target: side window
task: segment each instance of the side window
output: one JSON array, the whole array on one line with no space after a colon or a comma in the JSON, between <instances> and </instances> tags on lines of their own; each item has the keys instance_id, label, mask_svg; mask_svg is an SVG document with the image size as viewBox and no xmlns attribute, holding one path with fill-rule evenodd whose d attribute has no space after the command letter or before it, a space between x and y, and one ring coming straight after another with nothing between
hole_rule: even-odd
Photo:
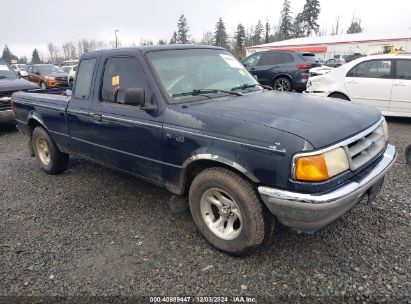
<instances>
[{"instance_id":1,"label":"side window","mask_svg":"<svg viewBox=\"0 0 411 304\"><path fill-rule=\"evenodd\" d=\"M30 73L32 73L32 68L34 67L30 66L27 68L27 72Z\"/></svg>"},{"instance_id":2,"label":"side window","mask_svg":"<svg viewBox=\"0 0 411 304\"><path fill-rule=\"evenodd\" d=\"M279 53L274 53L270 52L272 53L265 53L262 57L260 61L259 65L272 65L281 63L281 54Z\"/></svg>"},{"instance_id":3,"label":"side window","mask_svg":"<svg viewBox=\"0 0 411 304\"><path fill-rule=\"evenodd\" d=\"M80 99L89 99L91 88L92 79L95 65L96 64L96 60L97 59L94 58L90 59L86 59L82 60L79 66L79 71L76 77L77 79L75 84L74 93L74 97Z\"/></svg>"},{"instance_id":4,"label":"side window","mask_svg":"<svg viewBox=\"0 0 411 304\"><path fill-rule=\"evenodd\" d=\"M249 67L253 67L257 65L261 57L261 54L256 54L254 55L253 55L244 60L244 64Z\"/></svg>"},{"instance_id":5,"label":"side window","mask_svg":"<svg viewBox=\"0 0 411 304\"><path fill-rule=\"evenodd\" d=\"M372 78L383 78L381 79L391 78L391 60L370 60L372 61L367 61L360 63L349 71L346 76L349 77Z\"/></svg>"},{"instance_id":6,"label":"side window","mask_svg":"<svg viewBox=\"0 0 411 304\"><path fill-rule=\"evenodd\" d=\"M411 60L398 60L397 63L397 72L396 79L411 80Z\"/></svg>"},{"instance_id":7,"label":"side window","mask_svg":"<svg viewBox=\"0 0 411 304\"><path fill-rule=\"evenodd\" d=\"M137 59L129 57L119 57L117 58L111 58L106 61L100 98L104 102L111 102L124 103L126 89L131 88L142 88L147 89L148 86L142 69Z\"/></svg>"},{"instance_id":8,"label":"side window","mask_svg":"<svg viewBox=\"0 0 411 304\"><path fill-rule=\"evenodd\" d=\"M39 69L38 66L33 66L32 69L32 73L39 73Z\"/></svg>"}]
</instances>

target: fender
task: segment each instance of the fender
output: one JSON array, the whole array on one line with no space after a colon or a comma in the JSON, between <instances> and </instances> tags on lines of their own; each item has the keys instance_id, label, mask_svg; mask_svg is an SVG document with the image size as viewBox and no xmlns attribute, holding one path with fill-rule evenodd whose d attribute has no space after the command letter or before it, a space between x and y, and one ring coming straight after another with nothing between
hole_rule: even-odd
<instances>
[{"instance_id":1,"label":"fender","mask_svg":"<svg viewBox=\"0 0 411 304\"><path fill-rule=\"evenodd\" d=\"M259 179L243 166L236 162L229 159L229 158L221 156L217 154L207 153L200 153L194 155L190 157L183 163L177 187L169 184L167 186L168 190L180 195L184 194L187 181L187 178L190 168L196 164L202 161L209 161L214 162L217 164L222 164L231 168L235 171L246 177L255 183L260 183Z\"/></svg>"},{"instance_id":2,"label":"fender","mask_svg":"<svg viewBox=\"0 0 411 304\"><path fill-rule=\"evenodd\" d=\"M31 120L35 120L38 123L44 128L48 131L48 129L45 124L43 120L40 115L33 110L31 112L30 110L27 121L27 125L29 126ZM31 136L31 134L28 135Z\"/></svg>"}]
</instances>

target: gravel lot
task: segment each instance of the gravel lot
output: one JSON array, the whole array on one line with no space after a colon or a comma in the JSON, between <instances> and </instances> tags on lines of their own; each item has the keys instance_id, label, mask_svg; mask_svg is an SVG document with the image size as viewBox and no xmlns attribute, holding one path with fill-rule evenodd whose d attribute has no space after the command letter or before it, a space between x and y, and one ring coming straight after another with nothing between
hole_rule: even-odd
<instances>
[{"instance_id":1,"label":"gravel lot","mask_svg":"<svg viewBox=\"0 0 411 304\"><path fill-rule=\"evenodd\" d=\"M238 258L228 256L215 250L199 235L189 214L172 214L168 206L169 194L160 188L77 158L71 158L68 170L59 176L50 176L41 171L35 160L28 155L26 139L11 126L0 125L0 296L84 296L191 295L227 296L240 295L279 297L305 297L309 302L314 299L327 302L344 300L373 302L386 300L398 303L411 300L411 166L405 165L404 150L411 141L411 119L389 119L390 139L400 153L396 163L387 176L383 190L372 205L361 204L337 222L314 236L303 235L279 226L270 244L250 257ZM260 298L260 303L268 301Z\"/></svg>"}]
</instances>

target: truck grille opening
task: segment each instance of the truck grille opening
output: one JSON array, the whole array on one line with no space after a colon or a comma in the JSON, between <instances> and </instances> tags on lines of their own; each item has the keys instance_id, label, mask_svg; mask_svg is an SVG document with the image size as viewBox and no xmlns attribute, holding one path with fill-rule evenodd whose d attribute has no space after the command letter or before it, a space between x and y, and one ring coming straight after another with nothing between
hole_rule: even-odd
<instances>
[{"instance_id":1,"label":"truck grille opening","mask_svg":"<svg viewBox=\"0 0 411 304\"><path fill-rule=\"evenodd\" d=\"M0 110L10 110L11 108L11 101L10 103L11 97L14 92L10 92L8 91L6 92L0 92Z\"/></svg>"},{"instance_id":2,"label":"truck grille opening","mask_svg":"<svg viewBox=\"0 0 411 304\"><path fill-rule=\"evenodd\" d=\"M350 170L354 171L362 166L379 154L385 146L384 128L382 123L366 135L355 141L345 146L344 148L346 152L350 167Z\"/></svg>"}]
</instances>

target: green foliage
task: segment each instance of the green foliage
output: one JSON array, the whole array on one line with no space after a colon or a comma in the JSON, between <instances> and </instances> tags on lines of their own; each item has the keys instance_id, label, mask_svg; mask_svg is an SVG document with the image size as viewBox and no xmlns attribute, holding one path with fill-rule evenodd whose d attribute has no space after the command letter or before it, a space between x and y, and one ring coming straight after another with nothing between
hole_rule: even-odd
<instances>
[{"instance_id":1,"label":"green foliage","mask_svg":"<svg viewBox=\"0 0 411 304\"><path fill-rule=\"evenodd\" d=\"M181 15L178 21L177 39L177 43L182 44L188 44L189 42L190 35L189 34L189 29L186 17L183 15Z\"/></svg>"},{"instance_id":2,"label":"green foliage","mask_svg":"<svg viewBox=\"0 0 411 304\"><path fill-rule=\"evenodd\" d=\"M349 27L347 30L347 34L360 33L364 30L363 29L361 25L361 19L357 18L354 15L353 18Z\"/></svg>"},{"instance_id":3,"label":"green foliage","mask_svg":"<svg viewBox=\"0 0 411 304\"><path fill-rule=\"evenodd\" d=\"M265 25L265 36L264 43L269 43L270 41L270 32L271 28L269 22L267 21Z\"/></svg>"},{"instance_id":4,"label":"green foliage","mask_svg":"<svg viewBox=\"0 0 411 304\"><path fill-rule=\"evenodd\" d=\"M177 36L177 32L175 31L173 34L173 35L170 41L170 44L177 44L177 38L178 40Z\"/></svg>"},{"instance_id":5,"label":"green foliage","mask_svg":"<svg viewBox=\"0 0 411 304\"><path fill-rule=\"evenodd\" d=\"M295 18L293 24L293 38L298 38L305 37L305 34L303 24L303 18L302 13L299 13Z\"/></svg>"},{"instance_id":6,"label":"green foliage","mask_svg":"<svg viewBox=\"0 0 411 304\"><path fill-rule=\"evenodd\" d=\"M234 47L235 53L238 57L242 57L244 55L244 51L246 36L246 34L244 26L241 23L237 25L237 29L235 35L235 45Z\"/></svg>"},{"instance_id":7,"label":"green foliage","mask_svg":"<svg viewBox=\"0 0 411 304\"><path fill-rule=\"evenodd\" d=\"M317 22L319 16L320 10L320 4L319 0L306 0L306 2L303 9L302 16L303 25L304 31L307 36L310 36L313 32L317 34L318 34L319 30L319 26Z\"/></svg>"},{"instance_id":8,"label":"green foliage","mask_svg":"<svg viewBox=\"0 0 411 304\"><path fill-rule=\"evenodd\" d=\"M37 64L41 63L41 62L38 51L35 47L35 49L33 51L32 55L31 64Z\"/></svg>"},{"instance_id":9,"label":"green foliage","mask_svg":"<svg viewBox=\"0 0 411 304\"><path fill-rule=\"evenodd\" d=\"M220 17L216 25L214 37L213 41L215 46L219 46L221 47L228 48L228 37L224 23L221 17Z\"/></svg>"},{"instance_id":10,"label":"green foliage","mask_svg":"<svg viewBox=\"0 0 411 304\"><path fill-rule=\"evenodd\" d=\"M14 60L18 60L18 57L13 54L12 53L9 49L7 45L7 43L4 47L3 51L2 56L1 58L9 64L11 64L11 61Z\"/></svg>"},{"instance_id":11,"label":"green foliage","mask_svg":"<svg viewBox=\"0 0 411 304\"><path fill-rule=\"evenodd\" d=\"M254 33L252 37L252 44L255 45L261 44L262 40L262 36L264 31L264 28L262 24L261 20L259 20L254 30Z\"/></svg>"},{"instance_id":12,"label":"green foliage","mask_svg":"<svg viewBox=\"0 0 411 304\"><path fill-rule=\"evenodd\" d=\"M279 33L281 37L283 40L292 38L293 34L293 24L291 14L292 13L291 8L290 0L284 0L283 7L281 14L279 29Z\"/></svg>"}]
</instances>

